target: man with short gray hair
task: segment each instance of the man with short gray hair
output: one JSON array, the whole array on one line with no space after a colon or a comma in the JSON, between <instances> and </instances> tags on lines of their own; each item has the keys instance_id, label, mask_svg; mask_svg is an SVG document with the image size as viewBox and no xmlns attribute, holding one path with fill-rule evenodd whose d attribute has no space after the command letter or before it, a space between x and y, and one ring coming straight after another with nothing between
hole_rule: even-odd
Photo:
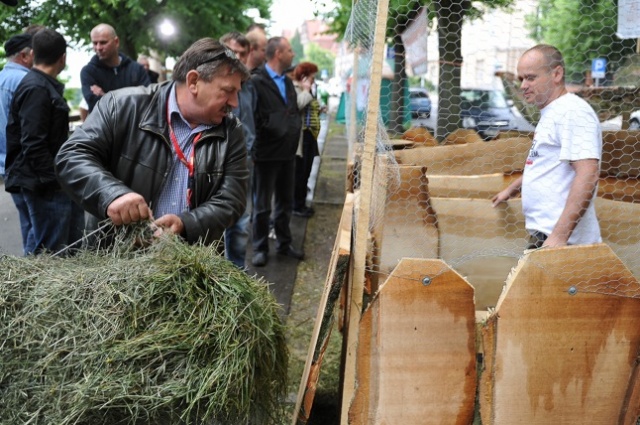
<instances>
[{"instance_id":1,"label":"man with short gray hair","mask_svg":"<svg viewBox=\"0 0 640 425\"><path fill-rule=\"evenodd\" d=\"M171 81L147 87L132 87L108 92L95 108L98 113L89 115L84 123L63 146L57 157L57 173L62 186L92 216L89 229L96 228L99 220L110 219L116 226L152 219L157 229L156 235L167 232L182 236L189 243L215 243L221 240L224 230L235 222L245 209L248 174L244 138L239 121L228 114L237 104L242 81L250 77L247 70L230 50L212 38L205 38L197 41L183 53L175 66Z\"/></svg>"},{"instance_id":2,"label":"man with short gray hair","mask_svg":"<svg viewBox=\"0 0 640 425\"><path fill-rule=\"evenodd\" d=\"M569 92L565 85L565 67L561 52L553 46L541 44L531 48L522 55L517 65L518 77L521 82L520 89L526 102L535 105L541 112L541 117L536 127L532 145L521 176L492 198L494 207L522 191L522 204L526 228L530 235L528 249L569 245L598 243L602 241L594 204L599 177L599 167L602 151L602 133L599 120L592 107L583 99Z\"/></svg>"}]
</instances>

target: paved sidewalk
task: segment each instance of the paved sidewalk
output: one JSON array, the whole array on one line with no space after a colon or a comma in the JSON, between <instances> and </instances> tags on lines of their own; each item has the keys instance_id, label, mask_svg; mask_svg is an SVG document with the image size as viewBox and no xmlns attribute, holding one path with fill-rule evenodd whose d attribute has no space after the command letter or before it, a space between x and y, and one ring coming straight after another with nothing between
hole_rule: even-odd
<instances>
[{"instance_id":1,"label":"paved sidewalk","mask_svg":"<svg viewBox=\"0 0 640 425\"><path fill-rule=\"evenodd\" d=\"M4 183L0 179L0 254L5 254L18 256L22 256L22 239L20 231L20 224L17 210L9 193L5 192Z\"/></svg>"},{"instance_id":2,"label":"paved sidewalk","mask_svg":"<svg viewBox=\"0 0 640 425\"><path fill-rule=\"evenodd\" d=\"M282 256L276 254L275 245L275 241L270 239L269 244L268 264L264 267L253 267L251 264L252 250L249 242L246 260L249 274L259 276L272 285L270 287L277 300L283 307L283 314L288 314L290 307L292 295L296 278L299 261L290 257ZM308 202L314 203L314 197L321 160L324 151L326 137L328 132L328 121L323 121L318 141L320 156L315 159L309 182L310 191L307 198ZM306 230L308 220L313 218L304 218L292 216L290 227L293 239L293 246L297 249L303 249L305 240Z\"/></svg>"}]
</instances>

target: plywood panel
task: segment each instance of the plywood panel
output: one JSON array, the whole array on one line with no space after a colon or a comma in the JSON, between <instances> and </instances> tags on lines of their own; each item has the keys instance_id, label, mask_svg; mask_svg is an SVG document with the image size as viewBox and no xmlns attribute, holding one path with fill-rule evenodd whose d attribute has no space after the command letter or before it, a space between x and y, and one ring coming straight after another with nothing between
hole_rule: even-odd
<instances>
[{"instance_id":1,"label":"plywood panel","mask_svg":"<svg viewBox=\"0 0 640 425\"><path fill-rule=\"evenodd\" d=\"M630 409L637 409L640 400L631 400L626 396L635 383L630 381L635 371L640 345L640 301L637 281L606 244L534 250L523 258L508 281L506 289L498 304L492 323L495 341L484 344L494 348L488 369L483 372L480 399L492 403L482 409L483 425L538 424L604 424L623 423L618 420Z\"/></svg>"},{"instance_id":2,"label":"plywood panel","mask_svg":"<svg viewBox=\"0 0 640 425\"><path fill-rule=\"evenodd\" d=\"M388 174L385 183L388 189L387 199L383 217L376 214L380 219L375 221L380 231L376 232L378 237L379 269L385 277L396 267L400 259L404 257L419 258L437 258L439 254L438 250L439 240L435 214L431 206L427 182L425 175L426 168L419 166L397 166L388 168Z\"/></svg>"},{"instance_id":3,"label":"plywood panel","mask_svg":"<svg viewBox=\"0 0 640 425\"><path fill-rule=\"evenodd\" d=\"M440 258L466 278L475 287L477 309L480 310L495 306L509 272L516 264L523 252L528 234L525 229L520 199L513 199L494 208L489 199L435 198L431 202L437 218L440 238Z\"/></svg>"},{"instance_id":4,"label":"plywood panel","mask_svg":"<svg viewBox=\"0 0 640 425\"><path fill-rule=\"evenodd\" d=\"M406 425L451 424L468 425L473 418L476 383L475 342L475 317L472 286L440 260L403 259L380 289L377 296L363 315L360 327L360 341L358 349L357 392L349 413L349 424L399 424ZM432 279L425 285L424 277Z\"/></svg>"},{"instance_id":5,"label":"plywood panel","mask_svg":"<svg viewBox=\"0 0 640 425\"><path fill-rule=\"evenodd\" d=\"M636 278L640 279L640 231L640 203L633 203L614 201L606 199L596 198L596 210L600 225L603 241L609 245L614 252L631 271Z\"/></svg>"},{"instance_id":6,"label":"plywood panel","mask_svg":"<svg viewBox=\"0 0 640 425\"><path fill-rule=\"evenodd\" d=\"M394 155L399 163L407 165L422 165L427 167L429 174L462 175L473 175L498 173L509 174L515 171L522 171L531 143L531 139L527 137L519 137L494 140L486 143L473 143L458 145L449 145L430 147L418 147L411 149L395 151Z\"/></svg>"}]
</instances>

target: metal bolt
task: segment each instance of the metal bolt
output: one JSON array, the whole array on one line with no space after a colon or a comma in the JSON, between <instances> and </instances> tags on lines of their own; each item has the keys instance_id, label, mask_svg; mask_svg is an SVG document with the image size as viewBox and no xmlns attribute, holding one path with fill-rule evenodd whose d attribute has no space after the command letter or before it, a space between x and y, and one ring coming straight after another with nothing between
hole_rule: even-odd
<instances>
[{"instance_id":1,"label":"metal bolt","mask_svg":"<svg viewBox=\"0 0 640 425\"><path fill-rule=\"evenodd\" d=\"M578 291L576 287L575 286L571 286L568 290L569 295L576 295Z\"/></svg>"},{"instance_id":2,"label":"metal bolt","mask_svg":"<svg viewBox=\"0 0 640 425\"><path fill-rule=\"evenodd\" d=\"M427 276L428 277L424 277L422 280L423 285L426 286L430 285L432 281L431 282L431 278Z\"/></svg>"}]
</instances>

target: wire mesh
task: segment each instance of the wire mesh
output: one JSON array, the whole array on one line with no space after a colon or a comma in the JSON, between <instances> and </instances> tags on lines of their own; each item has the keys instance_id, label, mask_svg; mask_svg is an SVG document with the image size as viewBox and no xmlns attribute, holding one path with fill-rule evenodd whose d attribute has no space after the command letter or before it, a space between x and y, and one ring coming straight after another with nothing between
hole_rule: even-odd
<instances>
[{"instance_id":1,"label":"wire mesh","mask_svg":"<svg viewBox=\"0 0 640 425\"><path fill-rule=\"evenodd\" d=\"M391 2L388 12L385 57L381 73L373 75L375 24L377 20L377 1L359 0L353 4L345 40L354 59L347 82L346 125L356 137L350 138L350 160L353 164L352 185L356 192L361 188L363 160L374 160L372 192L359 194L371 198L370 209L354 214L369 214L369 235L354 235L367 238L367 291L373 294L403 257L439 258L463 276L476 288L478 309L493 307L510 273L525 253L531 232L542 229L526 228L531 211L550 210L554 221L572 200L567 198L575 181L576 163L594 158L594 146L599 157L596 195L593 199L601 237L636 279L640 278L638 182L640 159L640 104L637 99L640 84L637 39L621 39L616 36L617 2L602 0L560 8L556 1L428 2ZM548 140L564 143L560 162L569 166L567 173L541 178L542 183L526 186L523 196L515 193L506 201L493 205L492 198L522 176L528 161L534 161ZM605 265L570 290L639 298L640 288L619 277L621 272ZM561 67L564 85L541 80L559 75L553 57L544 51L536 87L523 61L530 48L540 43L556 45L565 58ZM545 264L538 264L541 273L554 273L553 278L570 280L582 265L568 263L563 271L545 269ZM574 99L561 109L555 101L557 88L587 102L591 112ZM368 108L376 110L376 140L367 140ZM365 144L375 144L374 158L363 158ZM380 93L369 91L374 79L382 80ZM554 226L545 224L546 235L553 235ZM586 221L585 217L569 220L579 226ZM568 239L570 244L582 244L581 240ZM579 197L586 192L575 189L574 195ZM595 134L592 144L582 143ZM597 69L605 59L606 69Z\"/></svg>"}]
</instances>

